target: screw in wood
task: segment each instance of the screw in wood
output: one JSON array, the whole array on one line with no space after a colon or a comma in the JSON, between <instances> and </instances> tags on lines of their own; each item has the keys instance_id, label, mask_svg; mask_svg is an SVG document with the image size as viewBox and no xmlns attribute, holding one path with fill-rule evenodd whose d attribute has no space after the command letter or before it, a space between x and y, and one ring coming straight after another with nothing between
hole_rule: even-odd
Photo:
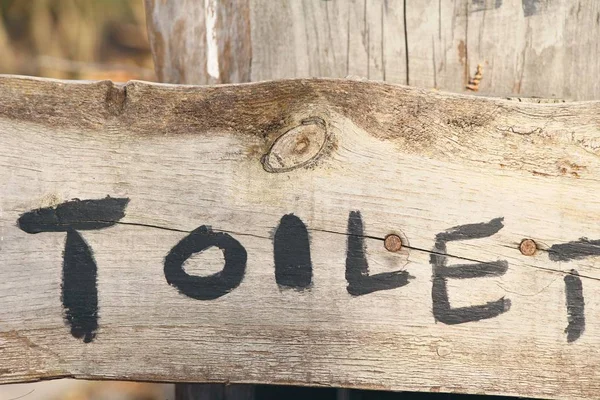
<instances>
[{"instance_id":1,"label":"screw in wood","mask_svg":"<svg viewBox=\"0 0 600 400\"><path fill-rule=\"evenodd\" d=\"M402 240L398 235L394 234L390 234L385 237L384 241L384 245L387 250L391 252L396 252L402 249Z\"/></svg>"},{"instance_id":2,"label":"screw in wood","mask_svg":"<svg viewBox=\"0 0 600 400\"><path fill-rule=\"evenodd\" d=\"M519 248L522 254L527 256L531 256L535 254L537 250L537 245L535 241L531 239L523 239L520 244Z\"/></svg>"}]
</instances>

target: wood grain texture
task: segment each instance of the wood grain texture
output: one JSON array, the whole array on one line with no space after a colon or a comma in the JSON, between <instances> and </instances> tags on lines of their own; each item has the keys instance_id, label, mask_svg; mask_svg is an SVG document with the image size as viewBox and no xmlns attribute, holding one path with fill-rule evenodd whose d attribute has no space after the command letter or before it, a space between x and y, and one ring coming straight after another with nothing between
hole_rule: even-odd
<instances>
[{"instance_id":1,"label":"wood grain texture","mask_svg":"<svg viewBox=\"0 0 600 400\"><path fill-rule=\"evenodd\" d=\"M156 71L159 81L163 82L183 84L210 84L246 82L250 80L252 49L250 42L250 13L248 0L193 0L173 1L145 0L148 30Z\"/></svg>"},{"instance_id":2,"label":"wood grain texture","mask_svg":"<svg viewBox=\"0 0 600 400\"><path fill-rule=\"evenodd\" d=\"M600 3L594 0L464 0L444 1L436 0L414 1L408 0L407 15L411 79L411 84L424 87L432 87L459 92L464 92L480 64L483 72L478 92L497 96L518 95L584 100L600 98L600 82L593 77L600 75L600 42L596 39L600 31Z\"/></svg>"},{"instance_id":3,"label":"wood grain texture","mask_svg":"<svg viewBox=\"0 0 600 400\"><path fill-rule=\"evenodd\" d=\"M165 381L291 384L396 390L499 394L549 398L594 399L600 388L597 377L600 327L598 240L600 236L600 102L542 104L447 94L361 80L297 80L202 87L142 83L70 82L18 77L0 77L0 381L6 383L63 377ZM213 300L195 300L166 281L165 258L180 241L203 225L232 236L247 252L246 272L236 288ZM64 307L63 254L68 230L80 228L79 253L97 263L97 327L89 343L72 336ZM311 285L300 290L277 284L275 270L274 237L288 244L293 237L276 234L285 214L298 217L308 230L312 268ZM125 216L109 221L90 219L74 227L72 220L89 214L39 213L37 217L59 215L55 231L32 234L24 230L25 213L74 199L99 199L117 198ZM442 270L451 309L502 302L499 316L463 323L439 315L447 311L438 290ZM184 266L187 275L204 276L223 270L223 253L213 247L190 257ZM377 290L369 276L406 277L407 283L393 290ZM400 252L387 252L382 241L390 232L403 238ZM534 239L539 250L530 257L518 250L523 238ZM369 294L353 293L347 287L357 284ZM369 275L359 272L366 262ZM283 140L288 133L298 140Z\"/></svg>"},{"instance_id":4,"label":"wood grain texture","mask_svg":"<svg viewBox=\"0 0 600 400\"><path fill-rule=\"evenodd\" d=\"M265 0L252 0L251 4L252 36L253 57L251 81L299 77L345 77L350 75L373 79L405 83L406 71L404 36L402 20L403 14L403 2L378 0L366 2L360 1L295 1L272 2Z\"/></svg>"},{"instance_id":5,"label":"wood grain texture","mask_svg":"<svg viewBox=\"0 0 600 400\"><path fill-rule=\"evenodd\" d=\"M248 81L304 77L338 77L353 76L463 93L474 79L479 65L482 71L477 87L479 93L496 96L532 96L582 100L600 99L600 40L600 3L595 0L376 0L283 1L249 0L235 9L235 16L248 12L250 22L232 23L232 27L217 32L217 36L239 44L236 54L242 64L250 59L243 50L251 51L251 73L245 76ZM148 0L150 34L159 78L167 77L170 82L193 83L215 82L198 76L206 62L203 51L206 41L202 36L206 30L203 2L176 0L164 2ZM189 76L181 80L170 78L179 74ZM218 2L226 9L230 2ZM222 82L241 82L236 79ZM184 56L190 62L182 63Z\"/></svg>"}]
</instances>

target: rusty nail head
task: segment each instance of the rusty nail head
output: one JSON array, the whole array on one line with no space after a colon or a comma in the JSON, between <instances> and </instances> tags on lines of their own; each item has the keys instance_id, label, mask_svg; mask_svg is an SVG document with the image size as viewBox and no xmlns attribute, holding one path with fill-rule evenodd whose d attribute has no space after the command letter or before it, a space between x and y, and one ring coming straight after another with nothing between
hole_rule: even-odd
<instances>
[{"instance_id":1,"label":"rusty nail head","mask_svg":"<svg viewBox=\"0 0 600 400\"><path fill-rule=\"evenodd\" d=\"M535 254L537 249L537 245L535 241L531 239L523 239L520 244L519 248L522 254L527 256L531 256Z\"/></svg>"},{"instance_id":2,"label":"rusty nail head","mask_svg":"<svg viewBox=\"0 0 600 400\"><path fill-rule=\"evenodd\" d=\"M384 241L384 245L387 250L392 252L396 252L402 249L402 241L400 237L398 235L394 234L390 234L385 237Z\"/></svg>"}]
</instances>

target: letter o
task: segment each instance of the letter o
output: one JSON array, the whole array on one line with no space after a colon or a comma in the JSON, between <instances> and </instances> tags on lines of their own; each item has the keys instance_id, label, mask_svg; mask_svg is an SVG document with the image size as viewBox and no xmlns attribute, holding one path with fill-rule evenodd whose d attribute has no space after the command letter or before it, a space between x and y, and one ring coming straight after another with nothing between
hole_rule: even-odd
<instances>
[{"instance_id":1,"label":"letter o","mask_svg":"<svg viewBox=\"0 0 600 400\"><path fill-rule=\"evenodd\" d=\"M244 277L247 259L247 253L244 247L235 239L227 233L213 232L208 226L200 226L174 246L166 257L164 264L164 273L168 283L177 288L179 292L189 297L200 300L211 300L216 299L230 292L240 284ZM209 276L198 276L190 275L184 271L183 266L184 262L195 253L208 249L214 245L223 251L225 263L222 270Z\"/></svg>"}]
</instances>

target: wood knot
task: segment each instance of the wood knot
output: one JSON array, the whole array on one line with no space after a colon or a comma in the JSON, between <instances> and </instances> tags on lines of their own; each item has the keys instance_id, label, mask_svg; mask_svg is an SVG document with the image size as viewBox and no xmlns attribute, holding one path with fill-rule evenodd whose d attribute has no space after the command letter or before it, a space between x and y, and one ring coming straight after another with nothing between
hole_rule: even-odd
<instances>
[{"instance_id":1,"label":"wood knot","mask_svg":"<svg viewBox=\"0 0 600 400\"><path fill-rule=\"evenodd\" d=\"M300 125L289 130L277 138L271 147L268 153L263 156L261 161L263 166L266 171L275 173L284 172L314 164L314 163L322 154L328 141L327 125L323 119L318 117L312 117L301 121Z\"/></svg>"}]
</instances>

